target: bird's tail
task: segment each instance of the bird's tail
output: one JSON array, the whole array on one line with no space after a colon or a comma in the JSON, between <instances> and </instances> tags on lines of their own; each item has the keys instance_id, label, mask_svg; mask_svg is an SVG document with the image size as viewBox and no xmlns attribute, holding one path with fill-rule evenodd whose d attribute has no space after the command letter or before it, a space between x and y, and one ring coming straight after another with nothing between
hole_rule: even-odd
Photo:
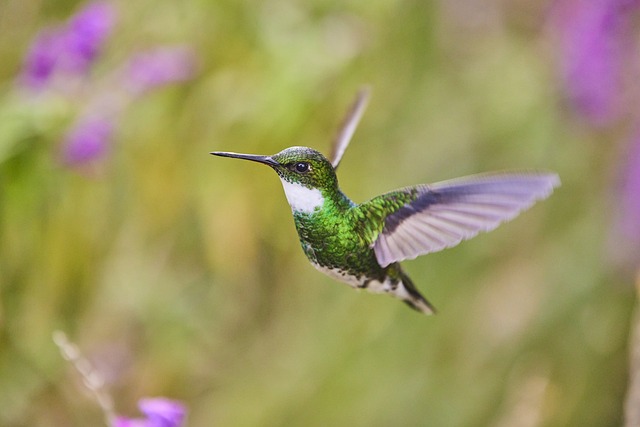
<instances>
[{"instance_id":1,"label":"bird's tail","mask_svg":"<svg viewBox=\"0 0 640 427\"><path fill-rule=\"evenodd\" d=\"M400 299L411 308L422 313L429 315L437 313L435 307L424 298L419 292L411 280L402 270L400 273L400 281L395 289L394 296Z\"/></svg>"}]
</instances>

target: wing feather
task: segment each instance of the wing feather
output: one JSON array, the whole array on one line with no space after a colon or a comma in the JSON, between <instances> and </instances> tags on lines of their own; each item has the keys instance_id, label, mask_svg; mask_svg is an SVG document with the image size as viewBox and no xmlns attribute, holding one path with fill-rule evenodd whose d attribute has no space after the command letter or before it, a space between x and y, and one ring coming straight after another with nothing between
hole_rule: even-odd
<instances>
[{"instance_id":1,"label":"wing feather","mask_svg":"<svg viewBox=\"0 0 640 427\"><path fill-rule=\"evenodd\" d=\"M534 173L504 174L480 175L447 181L427 186L418 186L385 194L378 197L396 200L400 192L416 194L411 200L387 215L384 221L384 226L373 243L373 247L379 264L384 267L392 263L451 247L484 231L490 231L503 222L512 219L537 201L548 197L560 182L558 176L554 174Z\"/></svg>"},{"instance_id":2,"label":"wing feather","mask_svg":"<svg viewBox=\"0 0 640 427\"><path fill-rule=\"evenodd\" d=\"M340 129L333 142L331 153L329 157L333 167L337 168L346 150L367 106L370 95L370 89L367 87L363 87L358 92L352 106L348 112Z\"/></svg>"}]
</instances>

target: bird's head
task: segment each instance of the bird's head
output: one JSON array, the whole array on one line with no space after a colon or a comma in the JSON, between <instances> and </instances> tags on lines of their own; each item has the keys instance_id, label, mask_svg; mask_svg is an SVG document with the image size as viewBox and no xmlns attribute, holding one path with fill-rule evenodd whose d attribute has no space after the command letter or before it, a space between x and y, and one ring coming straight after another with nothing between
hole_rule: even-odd
<instances>
[{"instance_id":1,"label":"bird's head","mask_svg":"<svg viewBox=\"0 0 640 427\"><path fill-rule=\"evenodd\" d=\"M337 188L337 180L334 168L326 157L317 151L307 147L290 147L272 156L243 154L228 152L212 152L213 155L248 160L268 165L275 170L283 181L290 184L297 184L309 189L329 190L327 189Z\"/></svg>"}]
</instances>

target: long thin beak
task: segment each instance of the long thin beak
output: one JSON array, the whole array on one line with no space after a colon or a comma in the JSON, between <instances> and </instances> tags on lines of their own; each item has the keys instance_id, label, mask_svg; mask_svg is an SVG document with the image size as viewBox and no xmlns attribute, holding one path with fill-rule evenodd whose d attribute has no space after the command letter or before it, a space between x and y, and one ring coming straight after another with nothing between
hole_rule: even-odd
<instances>
[{"instance_id":1,"label":"long thin beak","mask_svg":"<svg viewBox=\"0 0 640 427\"><path fill-rule=\"evenodd\" d=\"M210 154L218 156L225 157L241 159L262 163L271 166L279 166L278 162L274 160L269 156L256 155L244 154L229 152L211 152Z\"/></svg>"}]
</instances>

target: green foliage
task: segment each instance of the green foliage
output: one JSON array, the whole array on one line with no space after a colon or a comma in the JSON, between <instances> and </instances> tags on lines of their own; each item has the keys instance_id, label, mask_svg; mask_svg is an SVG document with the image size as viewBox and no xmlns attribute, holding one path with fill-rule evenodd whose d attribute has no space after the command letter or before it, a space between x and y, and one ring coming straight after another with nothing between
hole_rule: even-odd
<instances>
[{"instance_id":1,"label":"green foliage","mask_svg":"<svg viewBox=\"0 0 640 427\"><path fill-rule=\"evenodd\" d=\"M118 1L120 21L95 74L115 66L130 46L175 42L192 45L200 58L198 77L186 84L163 89L138 101L119 125L110 154L94 169L68 169L60 164L57 153L69 113L66 105L16 106L12 87L25 50L37 30L71 14L69 2L0 4L0 58L0 340L0 426L99 426L103 418L51 341L55 329L64 329L103 373L120 413L134 414L139 397L161 395L185 401L190 410L188 426L581 426L620 425L627 377L627 341L634 296L631 277L612 271L607 262L607 233L612 217L610 190L616 166L615 131L595 134L579 130L560 107L543 25L543 7L533 0L523 2L530 14L506 8L471 17L464 3L396 0L332 2ZM363 82L374 88L370 105L337 173L343 190L357 203L398 187L498 169L539 168L558 172L564 184L552 197L506 225L454 248L403 264L415 283L441 311L437 316L425 317L390 299L353 291L312 269L300 249L290 212L276 176L267 168L210 157L213 150L271 154L293 145L306 145L326 153L348 103Z\"/></svg>"}]
</instances>

